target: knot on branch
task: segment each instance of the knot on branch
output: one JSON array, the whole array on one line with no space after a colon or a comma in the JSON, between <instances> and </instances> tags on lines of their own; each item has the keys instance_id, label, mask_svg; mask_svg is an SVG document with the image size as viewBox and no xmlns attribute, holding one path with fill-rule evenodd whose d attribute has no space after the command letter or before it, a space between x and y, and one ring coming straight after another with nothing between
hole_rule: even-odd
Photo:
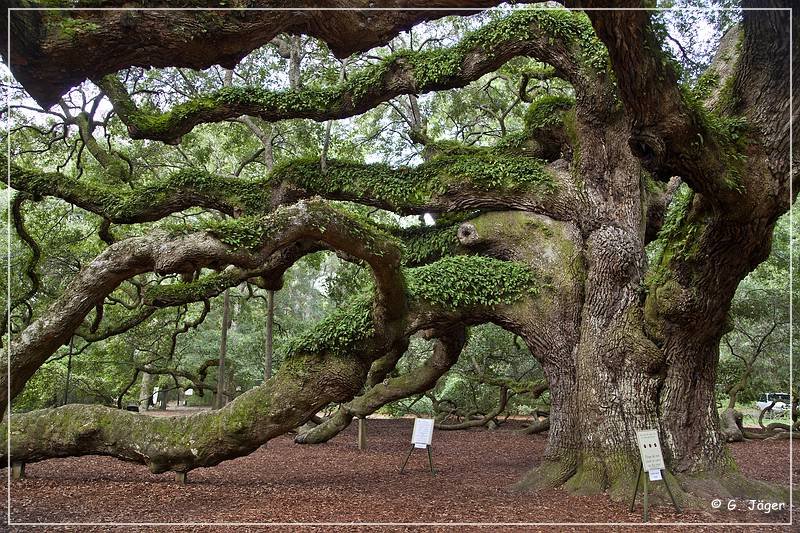
<instances>
[{"instance_id":1,"label":"knot on branch","mask_svg":"<svg viewBox=\"0 0 800 533\"><path fill-rule=\"evenodd\" d=\"M465 222L458 227L457 237L460 243L465 246L472 246L478 243L480 239L477 229L473 223Z\"/></svg>"},{"instance_id":2,"label":"knot on branch","mask_svg":"<svg viewBox=\"0 0 800 533\"><path fill-rule=\"evenodd\" d=\"M665 174L661 169L665 158L666 148L663 138L657 135L643 131L633 132L629 140L629 145L633 154L639 158L646 170L652 173L655 178L660 181L667 181L671 178L671 174Z\"/></svg>"}]
</instances>

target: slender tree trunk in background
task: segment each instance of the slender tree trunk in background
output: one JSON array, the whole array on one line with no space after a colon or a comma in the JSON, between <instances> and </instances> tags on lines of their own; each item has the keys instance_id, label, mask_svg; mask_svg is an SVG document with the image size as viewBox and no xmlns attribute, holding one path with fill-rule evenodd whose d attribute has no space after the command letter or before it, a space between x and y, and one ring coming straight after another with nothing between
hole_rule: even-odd
<instances>
[{"instance_id":1,"label":"slender tree trunk in background","mask_svg":"<svg viewBox=\"0 0 800 533\"><path fill-rule=\"evenodd\" d=\"M227 349L227 344L228 330L230 326L230 299L229 292L227 289L224 294L223 303L223 313L222 328L220 342L219 363L217 373L217 386L214 409L218 409L224 406L226 402L225 395L225 365Z\"/></svg>"},{"instance_id":2,"label":"slender tree trunk in background","mask_svg":"<svg viewBox=\"0 0 800 533\"><path fill-rule=\"evenodd\" d=\"M267 290L267 311L266 328L265 351L264 382L266 382L272 375L273 340L274 310L274 290Z\"/></svg>"},{"instance_id":3,"label":"slender tree trunk in background","mask_svg":"<svg viewBox=\"0 0 800 533\"><path fill-rule=\"evenodd\" d=\"M289 77L290 89L299 89L301 84L301 71L302 51L301 37L298 35L291 35L290 40Z\"/></svg>"},{"instance_id":4,"label":"slender tree trunk in background","mask_svg":"<svg viewBox=\"0 0 800 533\"><path fill-rule=\"evenodd\" d=\"M74 336L70 339L68 357L68 362L65 387L63 404L66 405L68 402L71 375L72 363L72 357L74 345Z\"/></svg>"},{"instance_id":5,"label":"slender tree trunk in background","mask_svg":"<svg viewBox=\"0 0 800 533\"><path fill-rule=\"evenodd\" d=\"M158 400L158 404L159 402L158 409L161 410L165 410L167 409L167 405L168 399L169 394L167 390L161 390L159 391Z\"/></svg>"},{"instance_id":6,"label":"slender tree trunk in background","mask_svg":"<svg viewBox=\"0 0 800 533\"><path fill-rule=\"evenodd\" d=\"M265 138L261 139L264 146L263 160L268 172L273 170L274 164L274 141L276 133L275 128L272 124L268 124L268 132Z\"/></svg>"},{"instance_id":7,"label":"slender tree trunk in background","mask_svg":"<svg viewBox=\"0 0 800 533\"><path fill-rule=\"evenodd\" d=\"M139 407L140 411L146 411L149 405L150 391L152 376L146 372L142 372L142 378L140 391L139 398Z\"/></svg>"},{"instance_id":8,"label":"slender tree trunk in background","mask_svg":"<svg viewBox=\"0 0 800 533\"><path fill-rule=\"evenodd\" d=\"M331 132L333 120L329 120L326 124L325 131L320 159L320 169L323 174L326 172L326 165L330 144ZM339 83L341 83L345 80L347 61L346 59L342 61L339 78Z\"/></svg>"}]
</instances>

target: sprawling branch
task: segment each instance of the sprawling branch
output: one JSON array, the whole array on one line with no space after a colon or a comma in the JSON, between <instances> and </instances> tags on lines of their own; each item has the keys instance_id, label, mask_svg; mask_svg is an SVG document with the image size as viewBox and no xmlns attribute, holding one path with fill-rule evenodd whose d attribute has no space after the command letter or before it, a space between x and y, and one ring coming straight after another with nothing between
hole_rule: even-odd
<instances>
[{"instance_id":1,"label":"sprawling branch","mask_svg":"<svg viewBox=\"0 0 800 533\"><path fill-rule=\"evenodd\" d=\"M12 314L17 307L25 303L36 295L41 287L41 281L38 272L38 264L41 258L41 248L28 231L25 224L22 208L24 202L28 199L28 195L24 194L16 194L11 203L11 217L16 232L18 236L30 249L31 254L29 260L26 262L24 270L26 275L30 281L30 284L25 291L13 298L9 304L8 309L4 309L2 313L2 323L7 325L8 314L9 310ZM28 324L33 317L27 316L23 321L24 326Z\"/></svg>"},{"instance_id":2,"label":"sprawling branch","mask_svg":"<svg viewBox=\"0 0 800 533\"><path fill-rule=\"evenodd\" d=\"M21 167L12 162L10 166L10 182L14 189L27 192L39 197L48 196L58 197L78 207L97 214L114 223L125 224L155 221L173 213L196 207L202 207L233 215L235 209L243 208L251 213L265 212L263 208L269 204L268 192L262 190L263 182L252 182L214 175L194 168L170 174L158 183L135 187L134 189L108 186L98 181L79 179L57 172L47 172ZM0 164L6 165L6 157L0 154Z\"/></svg>"},{"instance_id":3,"label":"sprawling branch","mask_svg":"<svg viewBox=\"0 0 800 533\"><path fill-rule=\"evenodd\" d=\"M185 472L200 466L212 466L224 460L247 454L271 438L281 435L309 418L320 408L330 402L345 400L355 392L363 381L363 364L357 359L326 358L318 359L296 357L286 361L279 374L265 384L243 394L222 409L186 417L170 418L151 417L95 405L70 405L11 416L11 455L14 461L31 462L48 458L90 454L109 455L125 460L145 464L155 473L170 470Z\"/></svg>"},{"instance_id":4,"label":"sprawling branch","mask_svg":"<svg viewBox=\"0 0 800 533\"><path fill-rule=\"evenodd\" d=\"M485 425L498 416L505 410L508 401L510 397L508 387L502 384L499 388L499 397L498 404L491 410L487 413L476 417L466 416L464 421L456 423L445 423L440 421L435 424L436 429L443 430L456 430L469 429L475 427L480 427ZM513 391L510 396L513 396Z\"/></svg>"},{"instance_id":5,"label":"sprawling branch","mask_svg":"<svg viewBox=\"0 0 800 533\"><path fill-rule=\"evenodd\" d=\"M154 272L161 275L171 273L193 273L204 267L220 269L229 264L244 270L247 277L255 275L274 253L299 241L321 242L326 247L344 251L352 257L366 262L372 267L377 289L376 316L385 321L394 319L404 308L403 284L400 272L400 251L393 240L349 218L343 213L316 200L301 203L281 209L261 219L252 219L246 227L237 229L252 237L251 250L229 245L206 231L178 237L161 234L131 238L112 245L78 273L64 293L43 316L29 326L12 342L11 361L11 397L16 396L33 373L54 351L68 339L90 311L99 304L123 281L143 272ZM234 271L230 276L224 272L211 281L219 284L219 277L239 278Z\"/></svg>"},{"instance_id":6,"label":"sprawling branch","mask_svg":"<svg viewBox=\"0 0 800 533\"><path fill-rule=\"evenodd\" d=\"M132 66L153 67L186 67L201 69L217 64L231 69L249 52L267 43L280 33L312 35L325 41L339 58L384 44L397 34L419 22L449 15L467 15L500 2L491 0L445 0L436 3L442 10L430 11L415 10L414 7L429 7L427 2L416 0L396 0L382 3L381 8L398 8L390 11L371 11L372 3L362 0L344 3L334 0L319 2L300 2L296 7L347 8L341 11L319 10L292 11L254 10L229 10L230 4L220 5L220 11L143 10L139 11L108 10L102 11L52 11L54 6L73 7L76 3L66 0L56 2L12 0L11 7L28 7L40 5L49 11L10 11L11 57L5 39L0 45L0 53L9 60L14 76L45 109L55 103L66 90L88 78L95 78ZM164 6L163 2L124 2L120 0L104 0L91 3L91 7L153 7ZM258 0L246 3L249 8L284 8L287 4L279 0ZM208 2L186 0L179 2L168 2L167 7L210 7ZM8 14L4 9L0 23L6 28ZM475 11L452 11L458 7L475 7Z\"/></svg>"},{"instance_id":7,"label":"sprawling branch","mask_svg":"<svg viewBox=\"0 0 800 533\"><path fill-rule=\"evenodd\" d=\"M353 227L338 211L335 220L321 202L309 202L281 210L266 218L268 231L255 251L233 250L205 232L171 240L155 237L122 241L112 246L86 270L102 264L121 278L131 268L130 247L140 251L141 261L157 272L173 272L203 264L235 264L239 268L256 268L272 248L286 245L301 234L338 248L342 239L347 239L346 252L373 264L378 294L368 290L289 343L286 358L278 374L267 383L239 397L220 411L187 417L177 425L105 408L71 406L11 416L11 460L26 462L70 455L103 454L148 465L154 471L185 471L249 453L265 441L302 424L326 403L350 401L362 388L372 364L386 354L403 350L410 335L422 330L455 331L450 328L492 321L518 332L540 361L572 355L564 345L575 332L575 324L565 325L578 282L566 273L575 269L576 230L567 223L546 222L526 213L490 214L472 220L472 247L482 243L490 253L507 254L497 243L521 231L533 237L538 253L526 248L518 251L522 263L477 256L448 257L422 267L399 269L399 252L389 242L381 244L365 228ZM438 351L437 359L414 375L424 381L436 378L454 355ZM372 388L377 396L391 395L392 386L405 383L401 377L399 382L389 380ZM59 317L75 315L70 305L59 305ZM80 292L73 281L66 297ZM112 284L101 276L95 281L101 286ZM295 216L288 223L280 218L290 213ZM550 275L560 269L562 276Z\"/></svg>"},{"instance_id":8,"label":"sprawling branch","mask_svg":"<svg viewBox=\"0 0 800 533\"><path fill-rule=\"evenodd\" d=\"M111 101L117 114L126 125L132 138L146 138L175 144L197 124L231 119L244 115L256 116L271 122L289 118L302 118L320 121L345 118L363 113L399 95L420 93L462 87L519 55L530 55L554 66L558 74L571 82L578 91L595 93L594 79L587 81L586 75L592 68L605 68L605 58L602 45L594 40L590 24L583 14L565 11L526 10L514 13L506 18L491 23L468 35L452 48L433 50L400 52L352 74L347 80L328 88L310 88L278 92L252 87L226 87L183 103L164 113L141 110L135 103L120 80L114 75L94 79Z\"/></svg>"},{"instance_id":9,"label":"sprawling branch","mask_svg":"<svg viewBox=\"0 0 800 533\"><path fill-rule=\"evenodd\" d=\"M195 169L188 169L171 174L159 181L127 188L111 188L95 180L74 178L60 173L44 172L10 164L10 176L12 188L39 196L55 196L113 222L125 224L154 221L192 207L203 207L227 214L252 215L262 214L280 205L315 196L356 202L405 214L416 214L477 209L521 209L544 213L557 219L573 219L578 211L578 195L572 178L566 171L530 158L504 155L487 149L470 157L442 156L418 166L393 168L383 164L367 164L330 160L323 176L317 160L297 160L276 168L265 178L247 180L217 175ZM0 164L5 164L5 157L0 154Z\"/></svg>"},{"instance_id":10,"label":"sprawling branch","mask_svg":"<svg viewBox=\"0 0 800 533\"><path fill-rule=\"evenodd\" d=\"M457 259L457 268L449 261L406 271L404 285L410 306L403 306L400 316L387 315L388 321L372 311L372 300L358 297L294 341L277 375L265 384L245 393L219 411L195 415L175 421L142 416L104 407L71 405L11 416L11 461L33 462L53 457L93 454L110 455L124 460L147 464L154 473L170 470L183 472L202 466L212 466L224 460L247 454L268 440L302 424L328 403L346 401L355 396L364 384L370 365L384 354L407 344L409 336L422 329L441 329L453 324L477 323L492 319L500 309L509 308L536 296L531 272L523 265L485 258L465 256ZM471 291L454 300L449 292L457 273ZM337 233L334 227L325 232Z\"/></svg>"},{"instance_id":11,"label":"sprawling branch","mask_svg":"<svg viewBox=\"0 0 800 533\"><path fill-rule=\"evenodd\" d=\"M191 383L191 387L196 390L199 396L203 396L205 390L216 391L217 384L209 385L205 383L209 368L219 365L219 358L212 358L205 361L201 364L195 372L188 371L178 368L165 368L146 365L136 366L137 372L145 372L152 375L168 375L173 377L173 379L182 378L187 380Z\"/></svg>"}]
</instances>

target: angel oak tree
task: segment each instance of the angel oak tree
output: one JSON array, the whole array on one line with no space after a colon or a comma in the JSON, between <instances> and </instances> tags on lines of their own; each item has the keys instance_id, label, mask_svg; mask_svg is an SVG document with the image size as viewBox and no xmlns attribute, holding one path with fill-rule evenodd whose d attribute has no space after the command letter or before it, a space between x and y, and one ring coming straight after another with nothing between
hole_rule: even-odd
<instances>
[{"instance_id":1,"label":"angel oak tree","mask_svg":"<svg viewBox=\"0 0 800 533\"><path fill-rule=\"evenodd\" d=\"M463 36L454 46L423 51L400 51L355 71L337 84L280 91L227 85L165 109L142 106L115 72L130 66L229 67L282 31L321 38L340 57L379 45L418 22L466 12L447 10L462 5L479 9L498 2L437 2L438 11L11 11L11 66L14 76L43 107L53 105L69 86L90 78L103 90L131 137L176 144L197 125L248 115L271 121L301 117L321 121L354 116L398 96L462 87L521 55L552 66L553 75L571 84L575 98L541 97L531 104L524 134L489 148L428 141L426 162L411 168L330 160L322 173L319 161L298 160L281 165L259 180L235 179L196 170L182 170L145 183L97 157L106 177L80 177L10 164L12 187L31 200L54 196L117 224L139 224L199 206L229 217L188 234L153 233L116 242L86 265L56 302L11 341L11 391L16 396L34 372L124 280L141 273L186 274L186 282L159 285L142 301L143 310L203 300L249 279L278 290L282 273L303 255L324 248L371 268L373 285L294 342L276 376L217 411L169 421L98 406L72 405L11 416L11 460L26 462L73 455L101 454L146 464L153 471L187 471L249 453L268 440L302 424L327 403L345 402L338 428L387 402L428 388L459 357L465 326L492 321L520 336L543 367L553 401L545 461L523 477L519 487L558 487L623 496L637 469L635 429L658 428L670 468L687 492L711 491L715 497L746 490L720 435L714 392L719 343L738 282L768 255L773 224L790 205L790 183L798 191L797 171L790 174L789 79L790 26L799 34L787 11L743 11L741 24L724 36L711 66L694 87L682 86L650 11L517 10ZM345 200L404 214L436 213L436 226L403 230L382 226L346 211L330 200ZM439 339L431 360L410 375L384 380L416 331ZM279 2L227 2L226 7L271 7ZM564 1L569 8L604 7L600 1ZM83 2L20 2L16 5L77 6ZM788 2L745 2L743 7L786 7ZM396 0L389 7L412 8L425 2ZM650 243L658 250L650 262L644 247ZM92 6L116 6L123 2L93 1ZM625 0L617 7L641 7L636 0ZM209 4L187 0L177 7Z\"/></svg>"}]
</instances>

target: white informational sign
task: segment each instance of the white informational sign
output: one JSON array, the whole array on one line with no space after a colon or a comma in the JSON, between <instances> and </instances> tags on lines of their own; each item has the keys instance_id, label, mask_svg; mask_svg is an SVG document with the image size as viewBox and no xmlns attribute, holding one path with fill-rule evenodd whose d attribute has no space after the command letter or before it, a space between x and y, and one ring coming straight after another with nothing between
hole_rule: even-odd
<instances>
[{"instance_id":1,"label":"white informational sign","mask_svg":"<svg viewBox=\"0 0 800 533\"><path fill-rule=\"evenodd\" d=\"M652 469L648 471L648 475L651 482L652 481L662 480L661 470L659 469Z\"/></svg>"},{"instance_id":2,"label":"white informational sign","mask_svg":"<svg viewBox=\"0 0 800 533\"><path fill-rule=\"evenodd\" d=\"M432 436L434 425L434 419L415 418L412 437L412 443L415 448L425 448L432 444Z\"/></svg>"},{"instance_id":3,"label":"white informational sign","mask_svg":"<svg viewBox=\"0 0 800 533\"><path fill-rule=\"evenodd\" d=\"M665 468L657 430L637 430L637 438L642 464L645 471L660 470ZM650 479L653 480L652 473Z\"/></svg>"}]
</instances>

